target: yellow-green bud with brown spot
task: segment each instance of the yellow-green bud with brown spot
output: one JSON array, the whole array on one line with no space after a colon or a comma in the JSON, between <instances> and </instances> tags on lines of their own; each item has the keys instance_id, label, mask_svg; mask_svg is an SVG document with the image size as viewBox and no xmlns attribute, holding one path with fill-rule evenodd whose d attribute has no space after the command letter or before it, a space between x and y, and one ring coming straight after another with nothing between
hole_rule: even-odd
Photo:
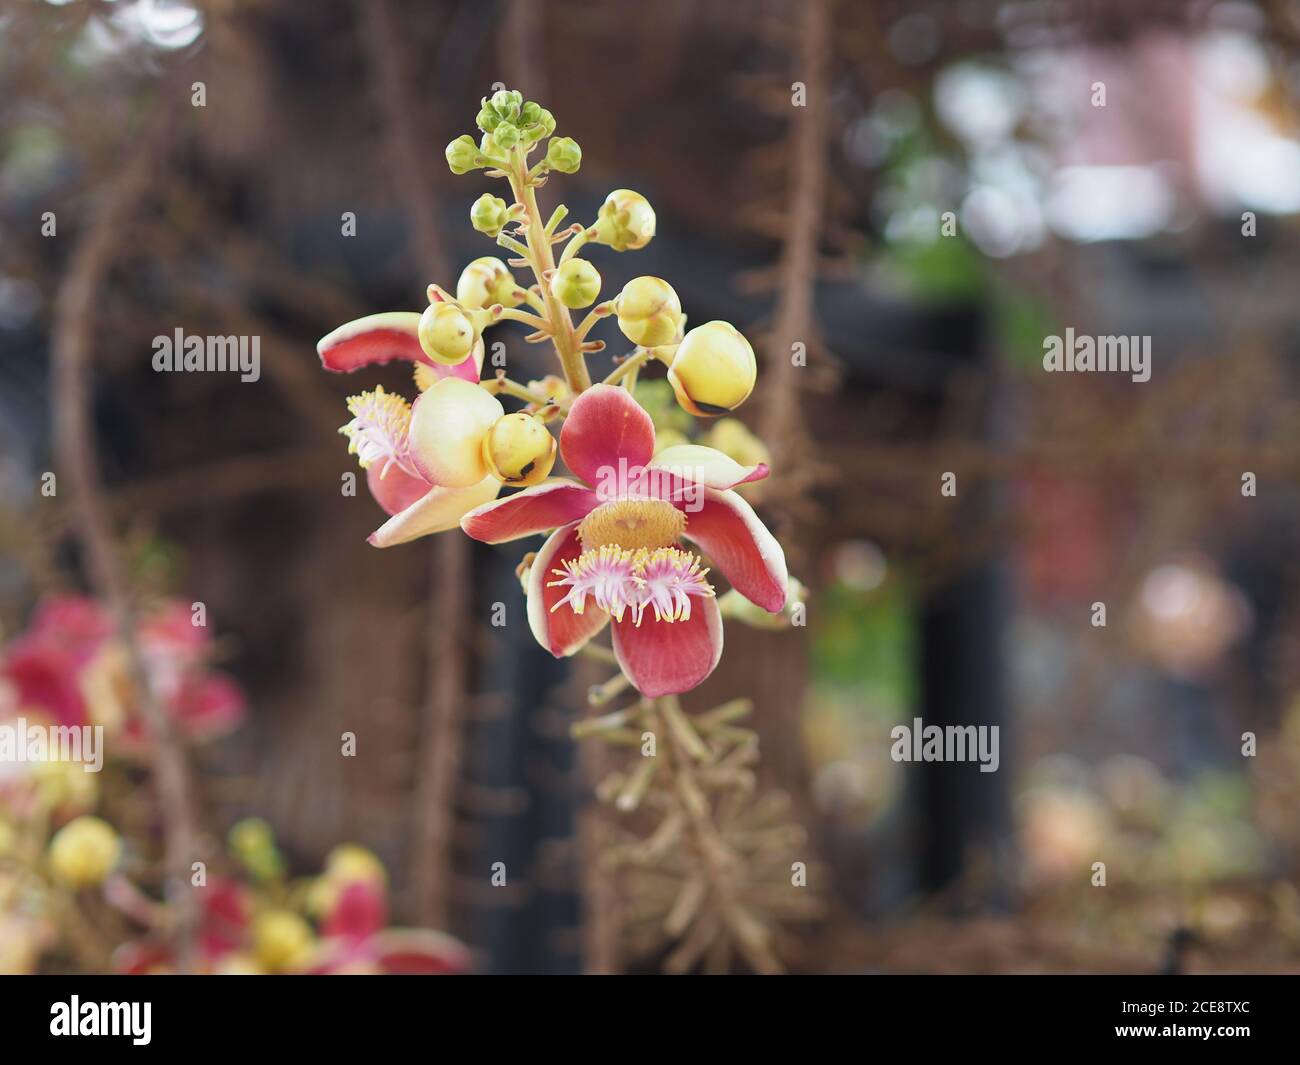
<instances>
[{"instance_id":1,"label":"yellow-green bud with brown spot","mask_svg":"<svg viewBox=\"0 0 1300 1065\"><path fill-rule=\"evenodd\" d=\"M556 458L556 440L541 420L524 411L502 416L490 429L482 442L482 458L490 473L508 486L525 487L541 483L550 473Z\"/></svg>"},{"instance_id":2,"label":"yellow-green bud with brown spot","mask_svg":"<svg viewBox=\"0 0 1300 1065\"><path fill-rule=\"evenodd\" d=\"M458 280L456 290L456 300L467 310L480 310L499 304L508 308L517 307L523 300L523 293L509 268L498 258L487 256L474 260L465 267Z\"/></svg>"},{"instance_id":3,"label":"yellow-green bud with brown spot","mask_svg":"<svg viewBox=\"0 0 1300 1065\"><path fill-rule=\"evenodd\" d=\"M618 189L609 194L599 210L593 238L595 242L608 245L617 251L636 250L648 244L655 234L656 224L655 212L644 196L632 190Z\"/></svg>"},{"instance_id":4,"label":"yellow-green bud with brown spot","mask_svg":"<svg viewBox=\"0 0 1300 1065\"><path fill-rule=\"evenodd\" d=\"M651 276L642 276L629 281L614 302L618 325L623 334L635 344L645 347L654 347L673 342L677 337L682 323L682 311L680 301L673 287L663 279Z\"/></svg>"},{"instance_id":5,"label":"yellow-green bud with brown spot","mask_svg":"<svg viewBox=\"0 0 1300 1065\"><path fill-rule=\"evenodd\" d=\"M80 888L95 886L103 882L119 861L122 848L121 839L111 825L99 818L91 816L81 816L72 820L55 833L49 845L48 858L50 872L55 880L69 887Z\"/></svg>"},{"instance_id":6,"label":"yellow-green bud with brown spot","mask_svg":"<svg viewBox=\"0 0 1300 1065\"><path fill-rule=\"evenodd\" d=\"M572 258L562 264L551 277L550 286L552 295L565 306L571 309L579 309L587 307L594 303L601 290L601 278L599 273L591 263L581 258Z\"/></svg>"},{"instance_id":7,"label":"yellow-green bud with brown spot","mask_svg":"<svg viewBox=\"0 0 1300 1065\"><path fill-rule=\"evenodd\" d=\"M421 315L417 332L422 349L429 358L442 365L457 365L469 357L477 338L473 322L464 310L455 304L441 301L430 304Z\"/></svg>"},{"instance_id":8,"label":"yellow-green bud with brown spot","mask_svg":"<svg viewBox=\"0 0 1300 1065\"><path fill-rule=\"evenodd\" d=\"M735 409L749 396L755 385L757 369L754 351L744 336L726 321L711 321L688 331L673 357L667 376L681 406L695 416L716 416Z\"/></svg>"}]
</instances>

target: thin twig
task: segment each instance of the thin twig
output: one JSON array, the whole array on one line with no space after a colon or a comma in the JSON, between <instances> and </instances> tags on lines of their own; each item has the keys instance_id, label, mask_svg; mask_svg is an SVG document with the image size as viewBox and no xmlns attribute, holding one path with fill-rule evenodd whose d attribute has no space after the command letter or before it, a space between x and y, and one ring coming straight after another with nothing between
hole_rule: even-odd
<instances>
[{"instance_id":1,"label":"thin twig","mask_svg":"<svg viewBox=\"0 0 1300 1065\"><path fill-rule=\"evenodd\" d=\"M183 751L154 690L135 635L135 616L126 574L116 549L96 462L91 410L90 359L100 291L119 251L127 245L123 235L157 173L171 123L161 109L144 136L132 146L132 155L111 180L84 235L75 248L56 295L51 345L53 414L57 459L70 483L72 503L86 550L90 582L111 611L140 701L141 712L153 738L153 765L161 802L159 812L165 836L165 864L169 896L177 909L176 958L181 972L191 969L197 903L189 884L189 869L195 856L197 838L191 783Z\"/></svg>"}]
</instances>

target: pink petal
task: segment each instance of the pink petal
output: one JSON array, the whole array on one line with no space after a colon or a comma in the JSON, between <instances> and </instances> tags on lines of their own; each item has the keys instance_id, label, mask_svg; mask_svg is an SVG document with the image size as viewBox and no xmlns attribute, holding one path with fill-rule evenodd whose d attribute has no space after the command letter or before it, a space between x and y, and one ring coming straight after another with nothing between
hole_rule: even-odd
<instances>
[{"instance_id":1,"label":"pink petal","mask_svg":"<svg viewBox=\"0 0 1300 1065\"><path fill-rule=\"evenodd\" d=\"M29 634L11 643L0 666L0 679L12 686L17 709L47 714L58 725L79 726L87 723L88 715L80 683L80 676L84 663L72 652L55 644L49 639Z\"/></svg>"},{"instance_id":2,"label":"pink petal","mask_svg":"<svg viewBox=\"0 0 1300 1065\"><path fill-rule=\"evenodd\" d=\"M461 519L461 527L469 536L484 543L497 544L551 530L581 519L600 503L595 491L570 480L557 478L523 490L476 508Z\"/></svg>"},{"instance_id":3,"label":"pink petal","mask_svg":"<svg viewBox=\"0 0 1300 1065\"><path fill-rule=\"evenodd\" d=\"M781 612L786 601L788 578L783 549L744 499L734 492L705 489L696 509L688 502L677 502L686 517L685 536L699 545L735 589L756 604L773 613Z\"/></svg>"},{"instance_id":4,"label":"pink petal","mask_svg":"<svg viewBox=\"0 0 1300 1065\"><path fill-rule=\"evenodd\" d=\"M435 975L461 973L469 970L471 963L470 951L461 943L447 934L427 929L388 929L372 937L367 946L384 973L392 975Z\"/></svg>"},{"instance_id":5,"label":"pink petal","mask_svg":"<svg viewBox=\"0 0 1300 1065\"><path fill-rule=\"evenodd\" d=\"M693 689L705 680L718 664L723 648L723 625L720 611L715 598L692 599L692 611L689 620L663 622L654 620L652 615L644 616L639 627L629 614L613 624L613 648L622 668L638 691L648 697L677 694Z\"/></svg>"},{"instance_id":6,"label":"pink petal","mask_svg":"<svg viewBox=\"0 0 1300 1065\"><path fill-rule=\"evenodd\" d=\"M328 937L337 937L353 940L366 939L383 929L388 920L388 907L384 891L375 884L363 881L354 881L343 886L322 925L322 934Z\"/></svg>"},{"instance_id":7,"label":"pink petal","mask_svg":"<svg viewBox=\"0 0 1300 1065\"><path fill-rule=\"evenodd\" d=\"M500 489L500 482L490 476L475 484L465 488L433 487L421 498L393 517L368 538L374 547L388 547L407 542L425 535L454 528L468 511L494 498Z\"/></svg>"},{"instance_id":8,"label":"pink petal","mask_svg":"<svg viewBox=\"0 0 1300 1065\"><path fill-rule=\"evenodd\" d=\"M690 497L701 486L719 490L729 490L737 485L765 478L770 470L763 462L752 466L743 466L721 451L701 445L684 444L666 447L658 452L647 466L640 483L645 494L671 500Z\"/></svg>"},{"instance_id":9,"label":"pink petal","mask_svg":"<svg viewBox=\"0 0 1300 1065\"><path fill-rule=\"evenodd\" d=\"M476 346L470 358L455 366L445 366L435 363L424 354L418 339L419 313L398 311L369 315L344 324L322 338L316 346L324 369L334 372L351 372L364 367L399 360L422 363L429 366L439 378L453 376L478 382L485 350L481 344Z\"/></svg>"},{"instance_id":10,"label":"pink petal","mask_svg":"<svg viewBox=\"0 0 1300 1065\"><path fill-rule=\"evenodd\" d=\"M382 465L372 464L366 471L368 488L379 505L391 516L405 510L427 494L432 485L420 477L410 474L395 464L389 467L387 474L381 477Z\"/></svg>"},{"instance_id":11,"label":"pink petal","mask_svg":"<svg viewBox=\"0 0 1300 1065\"><path fill-rule=\"evenodd\" d=\"M562 561L576 558L583 550L577 531L577 523L558 528L545 542L533 561L528 576L527 605L530 627L538 643L558 658L572 655L607 624L610 616L603 610L590 605L582 614L575 614L567 604L552 611L553 606L566 595L563 587L548 587L548 582L554 580L553 569L560 568Z\"/></svg>"},{"instance_id":12,"label":"pink petal","mask_svg":"<svg viewBox=\"0 0 1300 1065\"><path fill-rule=\"evenodd\" d=\"M246 705L243 689L232 679L220 672L187 676L169 710L186 737L195 740L206 739L229 732L241 723L245 715Z\"/></svg>"},{"instance_id":13,"label":"pink petal","mask_svg":"<svg viewBox=\"0 0 1300 1065\"><path fill-rule=\"evenodd\" d=\"M604 491L605 496L623 495L628 482L638 477L654 454L655 432L652 419L624 388L597 383L582 393L575 399L563 425L560 437L560 452L569 469L582 481Z\"/></svg>"}]
</instances>

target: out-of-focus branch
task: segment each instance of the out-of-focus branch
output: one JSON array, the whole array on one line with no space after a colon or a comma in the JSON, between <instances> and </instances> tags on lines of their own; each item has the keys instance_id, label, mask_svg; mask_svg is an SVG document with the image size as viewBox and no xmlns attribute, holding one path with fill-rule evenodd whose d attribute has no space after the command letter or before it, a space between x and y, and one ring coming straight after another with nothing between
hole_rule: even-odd
<instances>
[{"instance_id":1,"label":"out-of-focus branch","mask_svg":"<svg viewBox=\"0 0 1300 1065\"><path fill-rule=\"evenodd\" d=\"M448 927L454 828L454 792L462 755L462 712L466 687L462 633L470 605L468 540L456 533L434 537L430 591L429 647L430 671L417 766L415 835L410 865L419 921L432 927ZM435 196L427 177L431 171L412 120L418 109L408 90L403 43L396 30L390 0L359 0L357 6L368 67L382 123L385 149L400 201L410 218L417 262L430 278L448 279L448 265L442 253Z\"/></svg>"},{"instance_id":2,"label":"out-of-focus branch","mask_svg":"<svg viewBox=\"0 0 1300 1065\"><path fill-rule=\"evenodd\" d=\"M784 244L779 272L778 301L771 334L765 387L768 395L760 433L782 457L782 488L785 495L797 497L805 493L811 481L800 402L802 371L791 358L794 343L802 343L807 350L815 346L815 313L814 298L826 181L829 74L832 53L828 0L809 0L801 6L798 56L793 78L805 86L804 106L793 108L790 143L790 172Z\"/></svg>"},{"instance_id":3,"label":"out-of-focus branch","mask_svg":"<svg viewBox=\"0 0 1300 1065\"><path fill-rule=\"evenodd\" d=\"M158 160L164 153L170 127L169 118L161 109L143 136L133 144L131 156L109 182L85 232L73 252L56 295L51 350L53 374L52 402L58 463L71 486L72 504L85 548L91 583L112 612L140 702L142 715L154 739L154 770L165 837L165 863L168 891L178 914L176 952L180 971L189 970L197 905L188 881L190 866L196 855L196 830L191 783L184 752L152 687L135 632L135 620L130 588L115 544L96 461L93 435L90 357L100 292L137 208L158 172Z\"/></svg>"}]
</instances>

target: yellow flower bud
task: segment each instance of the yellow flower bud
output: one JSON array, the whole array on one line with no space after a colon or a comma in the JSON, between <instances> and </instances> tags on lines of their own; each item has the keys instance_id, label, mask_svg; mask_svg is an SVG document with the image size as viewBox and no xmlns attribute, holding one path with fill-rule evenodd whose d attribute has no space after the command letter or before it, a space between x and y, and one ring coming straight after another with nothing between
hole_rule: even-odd
<instances>
[{"instance_id":1,"label":"yellow flower bud","mask_svg":"<svg viewBox=\"0 0 1300 1065\"><path fill-rule=\"evenodd\" d=\"M765 443L737 418L725 417L713 424L703 441L708 446L722 452L742 465L750 466L762 463L771 465L770 452Z\"/></svg>"},{"instance_id":2,"label":"yellow flower bud","mask_svg":"<svg viewBox=\"0 0 1300 1065\"><path fill-rule=\"evenodd\" d=\"M429 305L422 314L418 327L418 336L422 349L429 358L443 365L456 365L468 358L477 339L474 324L462 308L452 303L436 302Z\"/></svg>"},{"instance_id":3,"label":"yellow flower bud","mask_svg":"<svg viewBox=\"0 0 1300 1065\"><path fill-rule=\"evenodd\" d=\"M754 352L748 341L731 324L721 321L712 321L690 330L678 347L668 371L668 379L682 407L696 416L713 416L735 409L750 395L755 383L757 370Z\"/></svg>"},{"instance_id":4,"label":"yellow flower bud","mask_svg":"<svg viewBox=\"0 0 1300 1065\"><path fill-rule=\"evenodd\" d=\"M644 196L632 190L618 189L609 194L599 211L594 240L598 243L607 244L617 251L634 250L644 247L655 235L656 218L654 210Z\"/></svg>"},{"instance_id":5,"label":"yellow flower bud","mask_svg":"<svg viewBox=\"0 0 1300 1065\"><path fill-rule=\"evenodd\" d=\"M88 887L102 883L116 865L121 855L121 840L117 833L107 822L92 816L81 816L71 821L56 833L50 843L48 855L50 871L57 881L74 888Z\"/></svg>"},{"instance_id":6,"label":"yellow flower bud","mask_svg":"<svg viewBox=\"0 0 1300 1065\"><path fill-rule=\"evenodd\" d=\"M477 231L494 238L498 236L508 219L508 210L504 199L485 193L472 205L470 214L472 227Z\"/></svg>"},{"instance_id":7,"label":"yellow flower bud","mask_svg":"<svg viewBox=\"0 0 1300 1065\"><path fill-rule=\"evenodd\" d=\"M482 458L490 473L507 485L519 487L529 486L542 482L549 474L556 458L556 440L540 420L523 411L502 417L494 424L482 442Z\"/></svg>"},{"instance_id":8,"label":"yellow flower bud","mask_svg":"<svg viewBox=\"0 0 1300 1065\"><path fill-rule=\"evenodd\" d=\"M614 302L619 328L628 339L641 346L654 347L669 343L676 339L683 318L679 298L670 284L662 279L651 276L642 276L629 281Z\"/></svg>"},{"instance_id":9,"label":"yellow flower bud","mask_svg":"<svg viewBox=\"0 0 1300 1065\"><path fill-rule=\"evenodd\" d=\"M466 308L472 310L482 309L498 304L510 308L517 306L522 302L521 290L509 268L498 258L489 256L476 259L466 266L457 282L456 299Z\"/></svg>"},{"instance_id":10,"label":"yellow flower bud","mask_svg":"<svg viewBox=\"0 0 1300 1065\"><path fill-rule=\"evenodd\" d=\"M326 858L325 877L348 883L362 881L383 884L387 882L387 872L381 861L369 850L357 844L347 843L335 847Z\"/></svg>"},{"instance_id":11,"label":"yellow flower bud","mask_svg":"<svg viewBox=\"0 0 1300 1065\"><path fill-rule=\"evenodd\" d=\"M292 911L281 909L273 909L258 915L254 922L253 930L254 952L259 963L272 971L292 969L303 965L311 955L314 941L311 929L304 919Z\"/></svg>"},{"instance_id":12,"label":"yellow flower bud","mask_svg":"<svg viewBox=\"0 0 1300 1065\"><path fill-rule=\"evenodd\" d=\"M601 279L599 273L591 263L579 258L573 258L562 264L551 278L550 287L553 296L565 306L572 309L584 308L594 303L601 290Z\"/></svg>"}]
</instances>

